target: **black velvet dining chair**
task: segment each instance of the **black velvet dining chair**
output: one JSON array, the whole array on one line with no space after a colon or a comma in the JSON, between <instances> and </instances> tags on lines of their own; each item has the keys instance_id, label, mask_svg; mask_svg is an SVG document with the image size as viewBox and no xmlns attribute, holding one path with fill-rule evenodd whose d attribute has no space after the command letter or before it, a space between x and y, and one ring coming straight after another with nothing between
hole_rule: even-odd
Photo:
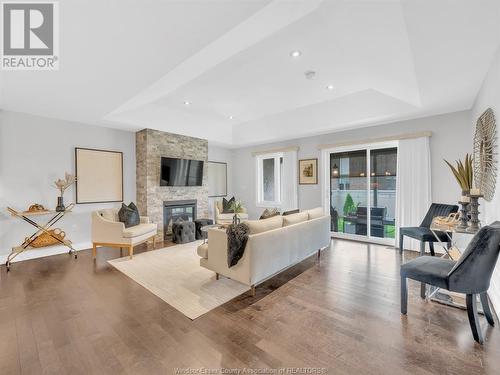
<instances>
[{"instance_id":1,"label":"black velvet dining chair","mask_svg":"<svg viewBox=\"0 0 500 375\"><path fill-rule=\"evenodd\" d=\"M451 213L455 213L459 210L457 205L450 205L446 204L432 203L421 224L417 227L399 227L399 242L400 254L404 250L403 243L404 236L410 237L420 241L420 255L425 255L425 243L429 243L429 247L431 255L435 256L434 247L434 242L438 242L436 237L430 229L433 218L437 216L447 216ZM450 245L449 239L446 233L435 231L436 234L441 242L446 242Z\"/></svg>"},{"instance_id":2,"label":"black velvet dining chair","mask_svg":"<svg viewBox=\"0 0 500 375\"><path fill-rule=\"evenodd\" d=\"M421 297L425 299L425 285L428 284L454 292L466 294L466 304L470 326L475 340L482 344L483 338L479 323L476 302L477 296L479 295L485 317L490 325L494 326L493 316L489 306L487 294L491 277L499 255L500 243L500 222L496 221L490 225L481 228L471 241L459 259L455 261L436 257L424 256L414 259L402 265L400 269L401 283L401 313L407 315L407 278L421 282L424 287L421 291Z\"/></svg>"}]
</instances>

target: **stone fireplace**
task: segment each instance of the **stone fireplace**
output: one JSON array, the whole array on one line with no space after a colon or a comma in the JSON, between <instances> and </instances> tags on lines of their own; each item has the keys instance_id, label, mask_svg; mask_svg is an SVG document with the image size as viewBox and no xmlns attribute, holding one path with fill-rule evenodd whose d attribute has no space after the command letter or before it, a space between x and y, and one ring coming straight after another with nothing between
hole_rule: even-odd
<instances>
[{"instance_id":1,"label":"stone fireplace","mask_svg":"<svg viewBox=\"0 0 500 375\"><path fill-rule=\"evenodd\" d=\"M178 215L194 219L208 217L208 140L196 138L149 129L144 129L136 133L136 173L137 205L141 214L149 217L150 221L158 226L158 240L164 240L171 229L172 220L165 217L165 213L170 211L170 215ZM202 186L160 186L161 157L200 160L204 161ZM175 203L179 206L172 210L169 205ZM187 201L191 208L184 207Z\"/></svg>"},{"instance_id":2,"label":"stone fireplace","mask_svg":"<svg viewBox=\"0 0 500 375\"><path fill-rule=\"evenodd\" d=\"M163 204L163 213L164 239L169 240L172 238L172 224L178 220L189 221L193 221L197 218L196 213L197 200L175 200L173 201L165 201Z\"/></svg>"}]
</instances>

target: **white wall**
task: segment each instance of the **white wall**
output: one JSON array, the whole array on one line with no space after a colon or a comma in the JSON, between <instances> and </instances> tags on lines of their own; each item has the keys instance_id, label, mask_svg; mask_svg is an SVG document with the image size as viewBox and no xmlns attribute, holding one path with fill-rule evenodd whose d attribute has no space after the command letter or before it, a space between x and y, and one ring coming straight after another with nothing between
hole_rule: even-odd
<instances>
[{"instance_id":1,"label":"white wall","mask_svg":"<svg viewBox=\"0 0 500 375\"><path fill-rule=\"evenodd\" d=\"M135 201L135 133L128 132L64 121L11 112L0 112L0 261L3 262L11 247L19 245L25 237L33 232L33 227L7 214L6 205L19 210L24 210L33 203L39 203L49 208L55 208L58 191L52 187L53 181L64 176L64 172L75 173L74 162L74 147L84 147L122 151L124 158L124 202ZM119 204L86 204L77 206L59 222L60 226L78 249L90 247L90 212L101 207L119 206ZM64 247L57 246L27 252L25 256L18 256L19 259L48 255L65 251ZM74 185L66 191L64 196L66 205L75 201Z\"/></svg>"},{"instance_id":2,"label":"white wall","mask_svg":"<svg viewBox=\"0 0 500 375\"><path fill-rule=\"evenodd\" d=\"M263 209L255 205L256 200L255 161L251 154L252 151L269 149L287 146L300 146L298 154L299 159L319 158L319 170L322 171L321 157L318 145L351 141L424 131L432 131L431 143L432 175L432 193L434 202L451 203L456 203L460 195L460 190L452 174L442 159L452 161L458 158L463 158L465 154L472 151L471 123L469 110L454 113L388 124L379 126L340 132L277 143L246 148L233 151L233 190L238 198L242 200L248 208L251 218L258 218ZM306 209L321 206L321 174L318 185L299 185L299 209Z\"/></svg>"},{"instance_id":3,"label":"white wall","mask_svg":"<svg viewBox=\"0 0 500 375\"><path fill-rule=\"evenodd\" d=\"M479 116L489 107L493 109L496 120L497 132L497 145L500 145L499 131L500 127L500 49L499 49L488 73L485 79L471 111L471 123L474 124ZM490 202L481 201L480 211L483 211L481 215L481 219L483 223L490 223L496 220L500 220L500 180L497 176L496 191L493 200ZM498 262L493 276L489 294L496 311L500 314L500 262Z\"/></svg>"},{"instance_id":4,"label":"white wall","mask_svg":"<svg viewBox=\"0 0 500 375\"><path fill-rule=\"evenodd\" d=\"M232 198L233 194L233 164L232 160L233 156L233 150L213 145L209 141L208 154L208 160L210 161L223 162L227 163L227 196ZM209 198L209 217L214 219L214 205L216 200L219 200L223 198Z\"/></svg>"}]
</instances>

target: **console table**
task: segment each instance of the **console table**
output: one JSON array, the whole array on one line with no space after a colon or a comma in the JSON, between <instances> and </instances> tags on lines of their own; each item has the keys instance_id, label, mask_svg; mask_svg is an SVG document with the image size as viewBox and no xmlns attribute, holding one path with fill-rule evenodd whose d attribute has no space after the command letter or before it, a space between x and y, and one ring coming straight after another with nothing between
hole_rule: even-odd
<instances>
[{"instance_id":1,"label":"console table","mask_svg":"<svg viewBox=\"0 0 500 375\"><path fill-rule=\"evenodd\" d=\"M28 223L37 229L31 236L25 238L25 239L21 245L13 247L10 254L8 256L5 264L8 272L10 270L10 266L14 258L15 258L20 254L28 250L39 249L31 247L30 246L39 236L45 233L59 243L69 248L69 254L74 254L75 259L78 257L75 250L72 246L72 242L65 238L62 239L53 234L50 230L59 220L72 210L75 204L71 204L63 211L58 211L50 210L27 212L29 211L21 212L17 211L9 207L7 207L8 212L13 216L18 218ZM34 217L39 217L46 216L50 214L50 217L43 225L34 220Z\"/></svg>"}]
</instances>

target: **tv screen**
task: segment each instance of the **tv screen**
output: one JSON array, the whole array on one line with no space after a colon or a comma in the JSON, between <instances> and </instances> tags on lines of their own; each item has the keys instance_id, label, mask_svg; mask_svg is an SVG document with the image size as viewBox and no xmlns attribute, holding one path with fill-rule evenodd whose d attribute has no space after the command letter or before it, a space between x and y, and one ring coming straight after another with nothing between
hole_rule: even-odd
<instances>
[{"instance_id":1,"label":"tv screen","mask_svg":"<svg viewBox=\"0 0 500 375\"><path fill-rule=\"evenodd\" d=\"M162 157L161 160L161 167L160 186L201 186L203 177L203 168L204 162L199 160L193 160Z\"/></svg>"}]
</instances>

